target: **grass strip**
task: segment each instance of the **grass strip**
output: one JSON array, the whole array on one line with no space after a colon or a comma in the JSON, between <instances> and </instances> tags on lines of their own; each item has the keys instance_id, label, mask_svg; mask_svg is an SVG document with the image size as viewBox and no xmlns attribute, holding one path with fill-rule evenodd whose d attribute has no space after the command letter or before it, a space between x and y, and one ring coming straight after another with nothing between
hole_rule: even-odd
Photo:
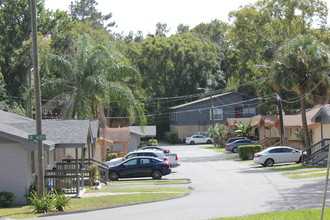
<instances>
[{"instance_id":1,"label":"grass strip","mask_svg":"<svg viewBox=\"0 0 330 220\"><path fill-rule=\"evenodd\" d=\"M179 197L186 195L184 192L179 192L177 193L153 193L118 195L108 196L94 197L90 197L78 199L75 198L70 201L70 207L66 207L66 212L84 210L89 210L114 207L141 203L159 201ZM0 208L0 217L7 218L19 219L24 218L31 218L40 216L43 214L33 214L33 206L20 206L22 207L6 208Z\"/></svg>"},{"instance_id":2,"label":"grass strip","mask_svg":"<svg viewBox=\"0 0 330 220\"><path fill-rule=\"evenodd\" d=\"M253 215L239 217L225 218L218 218L215 220L320 220L321 210L296 210L294 211L275 212L269 213L265 213ZM325 211L323 219L330 219L330 210L329 208L325 210Z\"/></svg>"},{"instance_id":3,"label":"grass strip","mask_svg":"<svg viewBox=\"0 0 330 220\"><path fill-rule=\"evenodd\" d=\"M300 164L292 164L288 165L284 165L269 167L265 167L265 169L277 171L288 171L295 170L308 169L321 168L325 168L327 167L323 165L321 166L303 166Z\"/></svg>"},{"instance_id":4,"label":"grass strip","mask_svg":"<svg viewBox=\"0 0 330 220\"><path fill-rule=\"evenodd\" d=\"M115 193L122 192L185 192L192 191L192 189L188 187L183 187L185 188L158 188L140 189L110 189L106 190L100 189L102 190L97 190L87 189L86 192L89 193L98 193L111 192Z\"/></svg>"},{"instance_id":5,"label":"grass strip","mask_svg":"<svg viewBox=\"0 0 330 220\"><path fill-rule=\"evenodd\" d=\"M220 152L227 152L225 148L221 147L211 146L204 146L200 148L215 150L213 151Z\"/></svg>"},{"instance_id":6,"label":"grass strip","mask_svg":"<svg viewBox=\"0 0 330 220\"><path fill-rule=\"evenodd\" d=\"M323 171L325 172L326 170L326 168L322 168L324 169L318 169L306 170L300 171L286 172L282 174L284 175L296 175L300 174L311 173Z\"/></svg>"},{"instance_id":7,"label":"grass strip","mask_svg":"<svg viewBox=\"0 0 330 220\"><path fill-rule=\"evenodd\" d=\"M326 175L325 173L312 173L314 174L302 175L288 175L287 177L291 179L300 179L309 178L318 177L322 177Z\"/></svg>"},{"instance_id":8,"label":"grass strip","mask_svg":"<svg viewBox=\"0 0 330 220\"><path fill-rule=\"evenodd\" d=\"M188 179L172 179L170 180L156 180L158 181L152 180L148 180L130 181L114 181L109 184L110 186L112 185L117 186L121 186L138 185L158 185L175 184L183 184L190 183L190 180Z\"/></svg>"}]
</instances>

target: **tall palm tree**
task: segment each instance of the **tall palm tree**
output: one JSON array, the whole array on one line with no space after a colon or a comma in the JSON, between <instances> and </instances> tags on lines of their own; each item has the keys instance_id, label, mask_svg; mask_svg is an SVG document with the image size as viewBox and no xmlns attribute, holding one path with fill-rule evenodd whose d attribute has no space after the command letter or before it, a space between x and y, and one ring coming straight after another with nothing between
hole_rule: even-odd
<instances>
[{"instance_id":1,"label":"tall palm tree","mask_svg":"<svg viewBox=\"0 0 330 220\"><path fill-rule=\"evenodd\" d=\"M61 113L63 118L84 119L96 118L105 114L102 106L107 106L110 100L120 102L121 106L129 116L136 118L137 122L144 122L145 120L143 109L143 105L134 98L132 93L129 88L122 83L130 74L132 77L137 74L137 70L129 64L127 60L109 44L100 44L94 45L91 40L87 35L82 35L77 42L76 54L72 58L51 54L47 58L47 69L59 77L52 79L48 79L43 83L43 87L46 91L50 91L56 95L51 101L46 104L47 107L51 107L54 100L65 98L67 101Z\"/></svg>"},{"instance_id":2,"label":"tall palm tree","mask_svg":"<svg viewBox=\"0 0 330 220\"><path fill-rule=\"evenodd\" d=\"M308 130L306 116L306 99L313 101L320 101L320 99L315 99L315 97L326 97L329 89L329 81L327 76L327 72L329 69L329 50L323 43L318 41L315 37L307 35L302 35L286 42L277 52L275 61L272 66L272 84L277 91L284 89L300 95L296 100L300 100L304 138L306 146L310 146L311 142Z\"/></svg>"}]
</instances>

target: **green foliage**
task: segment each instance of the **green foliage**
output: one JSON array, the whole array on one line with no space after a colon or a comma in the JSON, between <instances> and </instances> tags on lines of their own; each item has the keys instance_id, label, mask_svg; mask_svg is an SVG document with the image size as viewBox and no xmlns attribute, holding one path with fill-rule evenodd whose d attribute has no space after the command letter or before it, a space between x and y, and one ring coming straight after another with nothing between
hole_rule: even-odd
<instances>
[{"instance_id":1,"label":"green foliage","mask_svg":"<svg viewBox=\"0 0 330 220\"><path fill-rule=\"evenodd\" d=\"M253 139L253 134L251 133L252 129L252 124L251 126L253 118L250 118L249 122L247 123L238 123L234 124L235 128L235 132L238 136L245 137L250 138L248 139Z\"/></svg>"},{"instance_id":2,"label":"green foliage","mask_svg":"<svg viewBox=\"0 0 330 220\"><path fill-rule=\"evenodd\" d=\"M165 133L165 137L168 142L172 144L178 143L177 142L177 134L174 132L165 132L164 135Z\"/></svg>"},{"instance_id":3,"label":"green foliage","mask_svg":"<svg viewBox=\"0 0 330 220\"><path fill-rule=\"evenodd\" d=\"M54 197L53 203L56 210L60 212L64 212L65 208L65 207L69 206L69 205L71 198L65 195L65 193L63 193L60 191L53 191L55 192L51 195Z\"/></svg>"},{"instance_id":4,"label":"green foliage","mask_svg":"<svg viewBox=\"0 0 330 220\"><path fill-rule=\"evenodd\" d=\"M15 200L15 196L12 192L0 191L0 207L4 207L5 208L9 207L13 204Z\"/></svg>"},{"instance_id":5,"label":"green foliage","mask_svg":"<svg viewBox=\"0 0 330 220\"><path fill-rule=\"evenodd\" d=\"M216 145L218 147L224 146L224 145L226 141L225 137L227 136L227 130L226 126L225 126L221 124L217 124L214 129L212 128L209 129L210 135L213 140L214 145Z\"/></svg>"},{"instance_id":6,"label":"green foliage","mask_svg":"<svg viewBox=\"0 0 330 220\"><path fill-rule=\"evenodd\" d=\"M34 207L34 212L37 213L45 213L57 211L63 212L65 208L65 207L69 206L69 201L70 203L71 198L66 196L64 193L57 191L50 193L48 193L44 194L40 199L38 196L37 192L33 191L28 199L30 200L30 204Z\"/></svg>"},{"instance_id":7,"label":"green foliage","mask_svg":"<svg viewBox=\"0 0 330 220\"><path fill-rule=\"evenodd\" d=\"M149 139L147 145L148 146L158 146L158 142L157 139Z\"/></svg>"},{"instance_id":8,"label":"green foliage","mask_svg":"<svg viewBox=\"0 0 330 220\"><path fill-rule=\"evenodd\" d=\"M33 192L32 192L30 197L29 198L31 206L35 207L34 208L34 212L37 213L46 213L50 212L55 211L54 204L54 199L50 193L46 193L43 197L39 198L38 195L39 194L35 191Z\"/></svg>"},{"instance_id":9,"label":"green foliage","mask_svg":"<svg viewBox=\"0 0 330 220\"><path fill-rule=\"evenodd\" d=\"M95 163L92 164L92 165L87 168L87 172L89 173L89 181L91 185L93 185L97 179L98 180L100 178L100 174L98 169L98 165Z\"/></svg>"},{"instance_id":10,"label":"green foliage","mask_svg":"<svg viewBox=\"0 0 330 220\"><path fill-rule=\"evenodd\" d=\"M243 160L249 160L253 159L255 153L260 152L262 149L262 145L243 145L238 147L238 154L240 159Z\"/></svg>"},{"instance_id":11,"label":"green foliage","mask_svg":"<svg viewBox=\"0 0 330 220\"><path fill-rule=\"evenodd\" d=\"M116 153L107 153L106 156L106 161L109 161L117 157L119 155Z\"/></svg>"}]
</instances>

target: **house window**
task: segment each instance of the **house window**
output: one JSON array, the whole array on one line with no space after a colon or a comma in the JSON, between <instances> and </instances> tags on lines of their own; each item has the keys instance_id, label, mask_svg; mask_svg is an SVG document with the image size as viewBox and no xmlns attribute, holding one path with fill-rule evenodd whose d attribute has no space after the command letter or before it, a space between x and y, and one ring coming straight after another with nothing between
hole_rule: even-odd
<instances>
[{"instance_id":1,"label":"house window","mask_svg":"<svg viewBox=\"0 0 330 220\"><path fill-rule=\"evenodd\" d=\"M221 109L215 108L213 109L214 113L214 119L217 120L223 120L223 110ZM210 109L210 120L212 120L212 109Z\"/></svg>"},{"instance_id":2,"label":"house window","mask_svg":"<svg viewBox=\"0 0 330 220\"><path fill-rule=\"evenodd\" d=\"M254 108L243 108L243 116L252 116L256 114L256 109Z\"/></svg>"}]
</instances>

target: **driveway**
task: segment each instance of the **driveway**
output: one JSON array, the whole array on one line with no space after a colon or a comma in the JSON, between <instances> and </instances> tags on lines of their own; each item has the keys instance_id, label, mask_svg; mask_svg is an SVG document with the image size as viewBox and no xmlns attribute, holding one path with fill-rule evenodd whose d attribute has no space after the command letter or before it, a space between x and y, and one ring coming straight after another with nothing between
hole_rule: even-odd
<instances>
[{"instance_id":1,"label":"driveway","mask_svg":"<svg viewBox=\"0 0 330 220\"><path fill-rule=\"evenodd\" d=\"M195 220L223 217L249 215L263 212L293 210L312 208L320 208L322 203L324 182L307 180L308 179L296 180L288 179L277 172L261 169L257 166L252 168L247 162L239 162L225 158L232 153L218 153L208 149L201 148L200 145L177 145L175 146L165 146L178 154L180 160L181 166L174 169L175 172L163 178L174 179L187 178L191 179L191 183L185 186L192 186L195 190L189 195L185 197L164 201L129 206L76 214L56 216L50 216L42 219L71 219L69 220L107 219L111 218L116 220L127 219L165 219ZM327 207L329 207L330 203L328 202Z\"/></svg>"}]
</instances>

